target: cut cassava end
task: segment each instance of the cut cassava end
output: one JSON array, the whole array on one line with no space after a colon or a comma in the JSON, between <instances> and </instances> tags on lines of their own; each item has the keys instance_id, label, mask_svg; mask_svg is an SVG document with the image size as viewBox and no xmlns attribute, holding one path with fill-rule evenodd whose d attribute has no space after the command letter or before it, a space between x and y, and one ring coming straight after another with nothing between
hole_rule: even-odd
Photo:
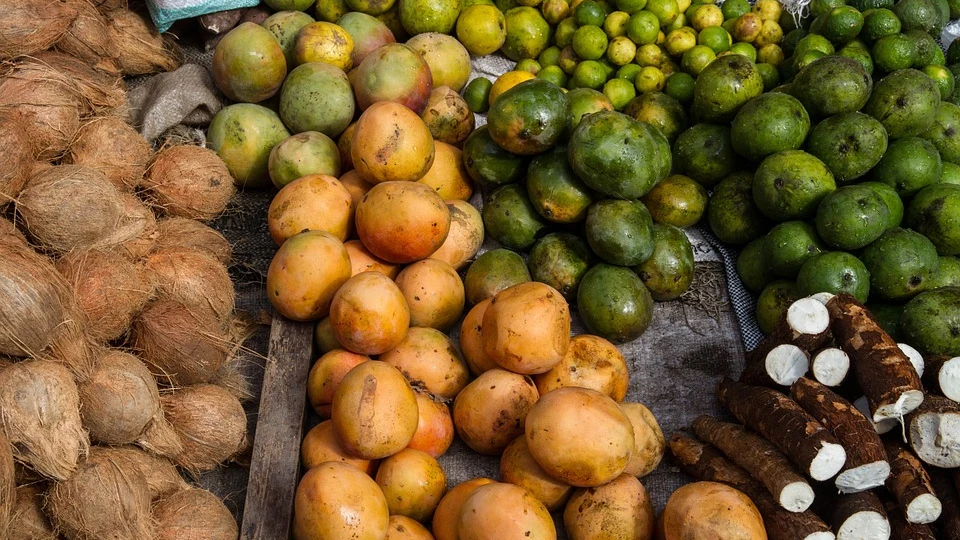
<instances>
[{"instance_id":1,"label":"cut cassava end","mask_svg":"<svg viewBox=\"0 0 960 540\"><path fill-rule=\"evenodd\" d=\"M928 395L921 406L907 418L910 444L916 454L923 462L937 467L948 468L960 467L960 404L942 396Z\"/></svg>"},{"instance_id":2,"label":"cut cassava end","mask_svg":"<svg viewBox=\"0 0 960 540\"><path fill-rule=\"evenodd\" d=\"M819 292L821 293L816 293L808 297L817 301L821 303L825 306L835 295L835 294L827 292Z\"/></svg>"},{"instance_id":3,"label":"cut cassava end","mask_svg":"<svg viewBox=\"0 0 960 540\"><path fill-rule=\"evenodd\" d=\"M832 523L837 534L837 540L886 540L890 538L891 532L891 527L882 503L875 493L871 491L864 491L858 493L839 495L836 500Z\"/></svg>"},{"instance_id":4,"label":"cut cassava end","mask_svg":"<svg viewBox=\"0 0 960 540\"><path fill-rule=\"evenodd\" d=\"M960 402L960 357L940 356L934 356L925 360L925 367L926 373L922 380L928 390L942 395L956 402Z\"/></svg>"},{"instance_id":5,"label":"cut cassava end","mask_svg":"<svg viewBox=\"0 0 960 540\"><path fill-rule=\"evenodd\" d=\"M920 461L910 450L895 440L889 439L883 443L891 466L891 474L886 483L887 488L895 497L907 520L911 523L929 524L937 520L942 512L942 505L932 486L930 478Z\"/></svg>"},{"instance_id":6,"label":"cut cassava end","mask_svg":"<svg viewBox=\"0 0 960 540\"><path fill-rule=\"evenodd\" d=\"M814 491L806 480L790 461L770 442L738 425L721 421L708 416L702 415L693 420L692 429L698 438L718 448L730 460L747 471L762 483L777 502L784 508L792 512L802 512L808 509L814 498Z\"/></svg>"},{"instance_id":7,"label":"cut cassava end","mask_svg":"<svg viewBox=\"0 0 960 540\"><path fill-rule=\"evenodd\" d=\"M877 422L885 418L900 418L917 408L924 399L920 378L909 359L887 332L883 330L869 311L851 295L839 293L826 304L832 318L831 327L834 339L851 357L858 383L868 399L871 411L871 419Z\"/></svg>"},{"instance_id":8,"label":"cut cassava end","mask_svg":"<svg viewBox=\"0 0 960 540\"><path fill-rule=\"evenodd\" d=\"M824 385L807 378L800 378L791 388L791 396L796 402L835 436L845 450L847 459L843 469L834 481L836 485L842 493L859 492L883 485L890 473L890 468L882 441L867 418L850 403Z\"/></svg>"},{"instance_id":9,"label":"cut cassava end","mask_svg":"<svg viewBox=\"0 0 960 540\"><path fill-rule=\"evenodd\" d=\"M951 481L951 471L944 469L930 468L928 470L933 487L942 503L942 515L936 524L940 533L939 537L943 540L960 540L960 482Z\"/></svg>"},{"instance_id":10,"label":"cut cassava end","mask_svg":"<svg viewBox=\"0 0 960 540\"><path fill-rule=\"evenodd\" d=\"M834 477L843 467L846 460L846 452L834 436L798 404L787 396L774 390L748 385L725 378L718 385L718 399L738 420L759 433L775 445L795 463L806 474L815 480L823 481Z\"/></svg>"},{"instance_id":11,"label":"cut cassava end","mask_svg":"<svg viewBox=\"0 0 960 540\"><path fill-rule=\"evenodd\" d=\"M799 512L791 512L781 507L763 486L746 471L725 458L718 450L692 437L676 433L670 439L668 447L675 460L683 471L697 479L725 483L745 493L756 505L762 515L770 540L833 540L835 537L828 526L815 514L809 511Z\"/></svg>"},{"instance_id":12,"label":"cut cassava end","mask_svg":"<svg viewBox=\"0 0 960 540\"><path fill-rule=\"evenodd\" d=\"M903 511L894 500L884 500L884 506L891 528L891 538L895 539L914 540L936 540L936 535L930 525L917 523L910 523L907 519Z\"/></svg>"},{"instance_id":13,"label":"cut cassava end","mask_svg":"<svg viewBox=\"0 0 960 540\"><path fill-rule=\"evenodd\" d=\"M795 381L807 373L809 368L809 357L805 351L793 344L785 343L774 347L762 356L752 355L740 379L743 383L758 385L788 387Z\"/></svg>"},{"instance_id":14,"label":"cut cassava end","mask_svg":"<svg viewBox=\"0 0 960 540\"><path fill-rule=\"evenodd\" d=\"M813 357L811 363L811 373L816 380L822 384L829 387L836 387L841 385L847 377L850 370L850 358L848 354L841 349L836 347L829 347L819 350Z\"/></svg>"},{"instance_id":15,"label":"cut cassava end","mask_svg":"<svg viewBox=\"0 0 960 540\"><path fill-rule=\"evenodd\" d=\"M853 404L870 422L874 430L879 434L885 434L891 431L900 424L899 420L895 418L886 418L876 422L872 419L869 404L867 399L864 395L852 402Z\"/></svg>"},{"instance_id":16,"label":"cut cassava end","mask_svg":"<svg viewBox=\"0 0 960 540\"><path fill-rule=\"evenodd\" d=\"M913 347L905 343L897 343L897 345L908 358L919 376L922 378L925 371L925 363L922 354Z\"/></svg>"}]
</instances>

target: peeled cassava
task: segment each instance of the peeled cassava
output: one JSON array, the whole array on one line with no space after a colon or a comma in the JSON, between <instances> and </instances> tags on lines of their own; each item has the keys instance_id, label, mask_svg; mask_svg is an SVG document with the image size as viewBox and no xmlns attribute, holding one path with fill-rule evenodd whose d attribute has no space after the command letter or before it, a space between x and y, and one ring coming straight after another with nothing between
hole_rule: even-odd
<instances>
[{"instance_id":1,"label":"peeled cassava","mask_svg":"<svg viewBox=\"0 0 960 540\"><path fill-rule=\"evenodd\" d=\"M210 310L218 319L223 320L233 312L235 297L233 284L225 267L211 255L195 249L171 247L156 250L146 259L146 268L156 285L159 296L179 302L195 310Z\"/></svg>"},{"instance_id":2,"label":"peeled cassava","mask_svg":"<svg viewBox=\"0 0 960 540\"><path fill-rule=\"evenodd\" d=\"M76 87L82 99L84 109L84 113L96 115L113 115L124 118L130 115L126 97L126 86L122 77L101 71L73 56L56 51L50 50L39 53L23 60L23 65L29 65L33 64L53 69L66 76Z\"/></svg>"},{"instance_id":3,"label":"peeled cassava","mask_svg":"<svg viewBox=\"0 0 960 540\"><path fill-rule=\"evenodd\" d=\"M81 423L77 386L70 372L63 366L53 362L38 360L27 360L8 367L0 372L0 419L7 437L13 445L14 456L48 478L62 480L71 476L76 469L79 457L87 452L89 441Z\"/></svg>"},{"instance_id":4,"label":"peeled cassava","mask_svg":"<svg viewBox=\"0 0 960 540\"><path fill-rule=\"evenodd\" d=\"M11 514L13 511L16 501L15 486L15 467L11 444L4 435L0 431L0 537L7 538L7 530L9 526Z\"/></svg>"},{"instance_id":5,"label":"peeled cassava","mask_svg":"<svg viewBox=\"0 0 960 540\"><path fill-rule=\"evenodd\" d=\"M160 382L168 385L181 386L209 382L227 359L232 342L211 310L193 309L172 300L160 299L148 305L135 320L132 329L133 346L142 353L142 359L149 365Z\"/></svg>"},{"instance_id":6,"label":"peeled cassava","mask_svg":"<svg viewBox=\"0 0 960 540\"><path fill-rule=\"evenodd\" d=\"M6 110L0 113L0 163L4 164L0 171L0 207L16 199L29 177L34 157L34 151L33 146L25 131L21 114L14 110Z\"/></svg>"},{"instance_id":7,"label":"peeled cassava","mask_svg":"<svg viewBox=\"0 0 960 540\"><path fill-rule=\"evenodd\" d=\"M103 174L94 169L77 165L60 165L43 170L29 179L18 200L17 209L30 237L42 246L61 252L107 245L110 235L114 234L123 214L123 202L117 189Z\"/></svg>"},{"instance_id":8,"label":"peeled cassava","mask_svg":"<svg viewBox=\"0 0 960 540\"><path fill-rule=\"evenodd\" d=\"M91 439L97 442L114 445L136 443L158 454L170 456L175 455L182 450L179 439L164 417L160 407L160 398L155 379L144 364L133 355L119 350L105 350L88 379L78 384L83 425L88 429Z\"/></svg>"},{"instance_id":9,"label":"peeled cassava","mask_svg":"<svg viewBox=\"0 0 960 540\"><path fill-rule=\"evenodd\" d=\"M146 140L132 127L121 118L107 116L93 119L80 128L64 162L86 166L99 171L119 189L125 191L133 190L140 183L152 154L152 150Z\"/></svg>"},{"instance_id":10,"label":"peeled cassava","mask_svg":"<svg viewBox=\"0 0 960 540\"><path fill-rule=\"evenodd\" d=\"M17 486L16 491L16 499L11 513L10 526L7 531L7 538L14 540L55 540L59 538L43 509L43 502L46 490L42 484L33 483Z\"/></svg>"},{"instance_id":11,"label":"peeled cassava","mask_svg":"<svg viewBox=\"0 0 960 540\"><path fill-rule=\"evenodd\" d=\"M222 234L214 229L196 220L178 217L170 217L157 221L158 236L154 249L158 251L167 248L175 247L190 248L205 252L211 255L223 264L229 263L232 255L232 248L230 244Z\"/></svg>"},{"instance_id":12,"label":"peeled cassava","mask_svg":"<svg viewBox=\"0 0 960 540\"><path fill-rule=\"evenodd\" d=\"M142 181L142 185L155 203L167 216L177 216L206 221L215 217L223 211L236 190L230 173L222 159L213 150L191 145L177 145L160 151L155 157Z\"/></svg>"},{"instance_id":13,"label":"peeled cassava","mask_svg":"<svg viewBox=\"0 0 960 540\"><path fill-rule=\"evenodd\" d=\"M118 58L123 75L142 75L174 70L180 66L180 54L176 45L159 34L153 26L140 15L128 9L121 8L104 13L108 22L108 33Z\"/></svg>"},{"instance_id":14,"label":"peeled cassava","mask_svg":"<svg viewBox=\"0 0 960 540\"><path fill-rule=\"evenodd\" d=\"M119 63L115 55L117 54L108 34L106 20L88 0L68 0L64 3L77 10L78 14L59 41L54 45L57 49L73 56L105 72L119 74Z\"/></svg>"},{"instance_id":15,"label":"peeled cassava","mask_svg":"<svg viewBox=\"0 0 960 540\"><path fill-rule=\"evenodd\" d=\"M4 61L20 55L28 55L47 49L62 37L78 14L75 8L63 3L46 0L0 0L0 11L3 15L0 19L0 61Z\"/></svg>"},{"instance_id":16,"label":"peeled cassava","mask_svg":"<svg viewBox=\"0 0 960 540\"><path fill-rule=\"evenodd\" d=\"M0 110L15 110L21 113L24 119L23 130L39 155L37 159L52 160L60 156L69 146L75 137L80 124L80 117L84 107L84 102L78 88L70 78L62 73L45 65L34 63L23 63L18 65L0 80Z\"/></svg>"},{"instance_id":17,"label":"peeled cassava","mask_svg":"<svg viewBox=\"0 0 960 540\"><path fill-rule=\"evenodd\" d=\"M147 282L144 269L116 252L96 249L82 251L73 251L63 256L56 264L57 269L71 286L79 307L87 316L90 337L103 342L111 341L127 334L134 316L145 306L153 289Z\"/></svg>"},{"instance_id":18,"label":"peeled cassava","mask_svg":"<svg viewBox=\"0 0 960 540\"><path fill-rule=\"evenodd\" d=\"M202 384L184 388L161 397L164 413L179 435L183 444L183 450L175 459L179 466L193 472L201 472L213 469L242 450L246 442L246 416L240 401L228 391L218 386L209 384Z\"/></svg>"},{"instance_id":19,"label":"peeled cassava","mask_svg":"<svg viewBox=\"0 0 960 540\"><path fill-rule=\"evenodd\" d=\"M154 540L235 540L239 533L236 521L230 511L217 496L203 489L188 488L177 492L162 500L153 507L153 516L156 522L157 535Z\"/></svg>"},{"instance_id":20,"label":"peeled cassava","mask_svg":"<svg viewBox=\"0 0 960 540\"><path fill-rule=\"evenodd\" d=\"M153 525L150 512L150 496L146 478L136 465L108 447L92 447L88 457L80 465L76 473L68 479L53 483L47 495L46 508L55 527L69 538L88 539L140 540L153 538Z\"/></svg>"}]
</instances>

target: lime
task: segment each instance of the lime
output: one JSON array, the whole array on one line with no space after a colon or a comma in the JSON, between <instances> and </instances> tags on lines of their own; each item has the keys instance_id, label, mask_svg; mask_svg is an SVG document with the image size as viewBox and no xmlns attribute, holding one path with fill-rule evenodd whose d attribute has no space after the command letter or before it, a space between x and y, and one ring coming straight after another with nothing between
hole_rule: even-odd
<instances>
[{"instance_id":1,"label":"lime","mask_svg":"<svg viewBox=\"0 0 960 540\"><path fill-rule=\"evenodd\" d=\"M539 73L541 66L537 60L532 58L527 58L522 60L517 63L514 69L517 71L525 71L535 75Z\"/></svg>"},{"instance_id":2,"label":"lime","mask_svg":"<svg viewBox=\"0 0 960 540\"><path fill-rule=\"evenodd\" d=\"M630 63L623 66L616 72L615 76L618 78L622 78L627 80L631 82L631 83L635 80L636 76L640 71L643 68L637 64L633 63Z\"/></svg>"},{"instance_id":3,"label":"lime","mask_svg":"<svg viewBox=\"0 0 960 540\"><path fill-rule=\"evenodd\" d=\"M626 35L626 27L631 15L623 11L614 11L605 18L603 25L603 29L609 39Z\"/></svg>"},{"instance_id":4,"label":"lime","mask_svg":"<svg viewBox=\"0 0 960 540\"><path fill-rule=\"evenodd\" d=\"M725 20L732 20L737 18L743 14L749 12L751 9L750 3L746 0L725 0L722 4L721 11Z\"/></svg>"},{"instance_id":5,"label":"lime","mask_svg":"<svg viewBox=\"0 0 960 540\"><path fill-rule=\"evenodd\" d=\"M824 22L822 30L822 34L834 44L842 44L848 42L857 37L864 24L864 17L859 11L852 7L848 6L840 6L830 11Z\"/></svg>"},{"instance_id":6,"label":"lime","mask_svg":"<svg viewBox=\"0 0 960 540\"><path fill-rule=\"evenodd\" d=\"M679 65L671 59L667 58L661 65L659 68L666 78L671 75L682 71Z\"/></svg>"},{"instance_id":7,"label":"lime","mask_svg":"<svg viewBox=\"0 0 960 540\"><path fill-rule=\"evenodd\" d=\"M793 54L800 40L808 34L802 29L795 29L788 32L784 37L780 45L786 55L789 56Z\"/></svg>"},{"instance_id":8,"label":"lime","mask_svg":"<svg viewBox=\"0 0 960 540\"><path fill-rule=\"evenodd\" d=\"M955 88L955 82L953 74L949 69L943 66L935 65L928 65L922 68L923 72L936 82L939 89L942 100L946 100L953 92Z\"/></svg>"},{"instance_id":9,"label":"lime","mask_svg":"<svg viewBox=\"0 0 960 540\"><path fill-rule=\"evenodd\" d=\"M688 27L686 16L684 14L680 13L673 21L661 27L661 31L668 33L674 30L686 27Z\"/></svg>"},{"instance_id":10,"label":"lime","mask_svg":"<svg viewBox=\"0 0 960 540\"><path fill-rule=\"evenodd\" d=\"M954 64L960 61L960 39L956 39L951 42L947 50L946 57L946 63L950 64Z\"/></svg>"},{"instance_id":11,"label":"lime","mask_svg":"<svg viewBox=\"0 0 960 540\"><path fill-rule=\"evenodd\" d=\"M683 53L681 64L683 71L696 76L711 62L717 57L714 51L708 47L703 45L697 45Z\"/></svg>"},{"instance_id":12,"label":"lime","mask_svg":"<svg viewBox=\"0 0 960 540\"><path fill-rule=\"evenodd\" d=\"M574 19L578 25L582 26L587 25L602 26L606 15L602 6L594 0L583 0L578 4L574 10Z\"/></svg>"},{"instance_id":13,"label":"lime","mask_svg":"<svg viewBox=\"0 0 960 540\"><path fill-rule=\"evenodd\" d=\"M551 25L556 25L563 20L570 16L570 7L566 0L544 0L540 6L541 13L542 13L545 20Z\"/></svg>"},{"instance_id":14,"label":"lime","mask_svg":"<svg viewBox=\"0 0 960 540\"><path fill-rule=\"evenodd\" d=\"M834 8L842 6L846 4L845 0L812 0L809 5L811 16L815 18L830 13Z\"/></svg>"},{"instance_id":15,"label":"lime","mask_svg":"<svg viewBox=\"0 0 960 540\"><path fill-rule=\"evenodd\" d=\"M496 6L477 4L468 7L461 12L456 24L456 37L471 55L482 56L494 53L502 46L506 38L506 23L503 15Z\"/></svg>"},{"instance_id":16,"label":"lime","mask_svg":"<svg viewBox=\"0 0 960 540\"><path fill-rule=\"evenodd\" d=\"M757 52L757 62L771 65L775 67L779 67L784 62L785 56L779 45L773 43L762 46Z\"/></svg>"},{"instance_id":17,"label":"lime","mask_svg":"<svg viewBox=\"0 0 960 540\"><path fill-rule=\"evenodd\" d=\"M933 64L936 57L936 52L941 51L940 47L931 35L921 30L909 30L903 33L914 41L915 49L916 53L912 67L921 68L928 65Z\"/></svg>"},{"instance_id":18,"label":"lime","mask_svg":"<svg viewBox=\"0 0 960 540\"><path fill-rule=\"evenodd\" d=\"M900 0L892 8L894 12L898 15L905 30L917 29L932 33L935 32L939 35L940 30L936 30L938 26L942 28L940 17L936 4L933 0Z\"/></svg>"},{"instance_id":19,"label":"lime","mask_svg":"<svg viewBox=\"0 0 960 540\"><path fill-rule=\"evenodd\" d=\"M697 45L697 37L695 31L687 27L684 27L670 32L667 36L665 46L666 52L672 56L680 56Z\"/></svg>"},{"instance_id":20,"label":"lime","mask_svg":"<svg viewBox=\"0 0 960 540\"><path fill-rule=\"evenodd\" d=\"M541 67L554 66L558 65L561 51L560 47L552 46L544 50L537 58L541 66Z\"/></svg>"},{"instance_id":21,"label":"lime","mask_svg":"<svg viewBox=\"0 0 960 540\"><path fill-rule=\"evenodd\" d=\"M575 52L580 57L587 60L596 60L602 57L607 48L608 42L607 36L599 26L591 25L586 25L578 28L573 36L572 44Z\"/></svg>"},{"instance_id":22,"label":"lime","mask_svg":"<svg viewBox=\"0 0 960 540\"><path fill-rule=\"evenodd\" d=\"M763 80L764 86L764 91L768 92L780 84L779 70L773 64L760 62L755 65Z\"/></svg>"},{"instance_id":23,"label":"lime","mask_svg":"<svg viewBox=\"0 0 960 540\"><path fill-rule=\"evenodd\" d=\"M946 58L942 48L938 47L934 49L934 59L930 64L945 66L946 64Z\"/></svg>"},{"instance_id":24,"label":"lime","mask_svg":"<svg viewBox=\"0 0 960 540\"><path fill-rule=\"evenodd\" d=\"M606 80L606 71L603 65L594 60L584 60L577 65L569 81L570 88L588 88L596 90L602 88Z\"/></svg>"},{"instance_id":25,"label":"lime","mask_svg":"<svg viewBox=\"0 0 960 540\"><path fill-rule=\"evenodd\" d=\"M703 29L698 35L697 41L699 45L703 45L709 47L714 53L718 54L727 50L733 45L732 35L720 26L716 26Z\"/></svg>"},{"instance_id":26,"label":"lime","mask_svg":"<svg viewBox=\"0 0 960 540\"><path fill-rule=\"evenodd\" d=\"M911 38L903 34L896 34L882 37L875 42L871 50L871 54L877 68L888 73L898 70L908 68L912 66L916 55L916 48L915 41Z\"/></svg>"},{"instance_id":27,"label":"lime","mask_svg":"<svg viewBox=\"0 0 960 540\"><path fill-rule=\"evenodd\" d=\"M695 81L694 77L688 73L679 72L671 75L667 78L665 83L664 92L678 101L682 103L687 103L691 101L693 97L693 92Z\"/></svg>"},{"instance_id":28,"label":"lime","mask_svg":"<svg viewBox=\"0 0 960 540\"><path fill-rule=\"evenodd\" d=\"M637 64L643 67L651 66L654 67L659 67L663 62L665 58L663 50L658 46L654 44L647 44L639 47L635 58Z\"/></svg>"},{"instance_id":29,"label":"lime","mask_svg":"<svg viewBox=\"0 0 960 540\"><path fill-rule=\"evenodd\" d=\"M681 14L677 0L648 0L646 10L652 13L658 18L660 26L665 26L673 22Z\"/></svg>"},{"instance_id":30,"label":"lime","mask_svg":"<svg viewBox=\"0 0 960 540\"><path fill-rule=\"evenodd\" d=\"M799 55L811 50L816 50L821 52L825 55L830 55L835 53L835 47L831 42L821 35L811 33L801 38L797 44L794 55Z\"/></svg>"},{"instance_id":31,"label":"lime","mask_svg":"<svg viewBox=\"0 0 960 540\"><path fill-rule=\"evenodd\" d=\"M645 8L648 0L616 0L615 4L618 10L626 12L631 15Z\"/></svg>"},{"instance_id":32,"label":"lime","mask_svg":"<svg viewBox=\"0 0 960 540\"><path fill-rule=\"evenodd\" d=\"M716 27L720 27L724 19L721 8L712 4L703 4L697 9L689 20L691 26L699 32L707 28Z\"/></svg>"},{"instance_id":33,"label":"lime","mask_svg":"<svg viewBox=\"0 0 960 540\"><path fill-rule=\"evenodd\" d=\"M497 98L506 91L520 83L529 80L536 78L532 73L525 71L511 70L499 76L493 84L489 92L488 99L489 104L492 105Z\"/></svg>"},{"instance_id":34,"label":"lime","mask_svg":"<svg viewBox=\"0 0 960 540\"><path fill-rule=\"evenodd\" d=\"M615 110L620 111L636 96L636 92L635 85L631 81L620 78L614 78L607 81L603 87L603 92L610 100L613 105Z\"/></svg>"},{"instance_id":35,"label":"lime","mask_svg":"<svg viewBox=\"0 0 960 540\"><path fill-rule=\"evenodd\" d=\"M598 61L604 69L606 79L608 80L614 77L619 66L617 66L611 62L606 58L602 58L598 60Z\"/></svg>"},{"instance_id":36,"label":"lime","mask_svg":"<svg viewBox=\"0 0 960 540\"><path fill-rule=\"evenodd\" d=\"M666 78L664 74L660 69L650 66L642 68L636 77L634 83L638 93L660 91L664 88Z\"/></svg>"},{"instance_id":37,"label":"lime","mask_svg":"<svg viewBox=\"0 0 960 540\"><path fill-rule=\"evenodd\" d=\"M960 184L960 165L948 162L942 162L942 170L940 182L946 184Z\"/></svg>"},{"instance_id":38,"label":"lime","mask_svg":"<svg viewBox=\"0 0 960 540\"><path fill-rule=\"evenodd\" d=\"M555 28L554 39L555 45L562 48L572 43L573 36L578 27L573 17L569 17L560 21Z\"/></svg>"},{"instance_id":39,"label":"lime","mask_svg":"<svg viewBox=\"0 0 960 540\"><path fill-rule=\"evenodd\" d=\"M758 14L764 21L771 21L775 22L779 21L783 13L783 9L779 0L757 0L751 11Z\"/></svg>"},{"instance_id":40,"label":"lime","mask_svg":"<svg viewBox=\"0 0 960 540\"><path fill-rule=\"evenodd\" d=\"M794 56L794 61L795 61L797 70L799 71L806 67L815 61L828 55L822 51L814 49Z\"/></svg>"},{"instance_id":41,"label":"lime","mask_svg":"<svg viewBox=\"0 0 960 540\"><path fill-rule=\"evenodd\" d=\"M493 83L488 79L484 77L479 77L469 82L464 89L462 95L470 111L477 113L485 113L489 107L489 96Z\"/></svg>"},{"instance_id":42,"label":"lime","mask_svg":"<svg viewBox=\"0 0 960 540\"><path fill-rule=\"evenodd\" d=\"M511 8L504 15L506 23L506 38L502 50L505 56L514 61L518 61L524 58L534 58L549 45L550 26L537 9L526 6Z\"/></svg>"},{"instance_id":43,"label":"lime","mask_svg":"<svg viewBox=\"0 0 960 540\"><path fill-rule=\"evenodd\" d=\"M848 5L850 5L861 11L866 17L866 12L873 9L888 9L893 7L895 0L848 0Z\"/></svg>"},{"instance_id":44,"label":"lime","mask_svg":"<svg viewBox=\"0 0 960 540\"><path fill-rule=\"evenodd\" d=\"M640 45L652 44L656 42L660 27L659 20L656 15L648 11L638 11L631 16L627 23L626 30L626 34L635 44Z\"/></svg>"},{"instance_id":45,"label":"lime","mask_svg":"<svg viewBox=\"0 0 960 540\"><path fill-rule=\"evenodd\" d=\"M757 50L751 43L741 42L733 45L726 53L737 54L747 57L753 62L757 62Z\"/></svg>"},{"instance_id":46,"label":"lime","mask_svg":"<svg viewBox=\"0 0 960 540\"><path fill-rule=\"evenodd\" d=\"M631 63L635 57L637 49L636 45L626 36L620 36L613 39L609 44L606 51L606 58L613 64L619 67Z\"/></svg>"},{"instance_id":47,"label":"lime","mask_svg":"<svg viewBox=\"0 0 960 540\"><path fill-rule=\"evenodd\" d=\"M559 67L568 75L572 74L577 65L581 60L574 51L572 45L568 45L561 50L560 56L558 62Z\"/></svg>"},{"instance_id":48,"label":"lime","mask_svg":"<svg viewBox=\"0 0 960 540\"><path fill-rule=\"evenodd\" d=\"M561 87L565 87L568 80L566 73L557 65L550 65L542 68L537 75L537 78L543 79L553 83L554 84Z\"/></svg>"},{"instance_id":49,"label":"lime","mask_svg":"<svg viewBox=\"0 0 960 540\"><path fill-rule=\"evenodd\" d=\"M885 8L879 8L872 11L864 17L864 22L859 36L868 43L872 43L881 38L886 36L899 34L901 30L901 22L894 12Z\"/></svg>"}]
</instances>

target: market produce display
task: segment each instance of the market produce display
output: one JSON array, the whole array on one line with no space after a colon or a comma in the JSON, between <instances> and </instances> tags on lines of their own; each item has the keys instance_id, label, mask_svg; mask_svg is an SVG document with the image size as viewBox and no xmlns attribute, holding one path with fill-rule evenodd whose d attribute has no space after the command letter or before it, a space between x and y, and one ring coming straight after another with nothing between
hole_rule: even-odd
<instances>
[{"instance_id":1,"label":"market produce display","mask_svg":"<svg viewBox=\"0 0 960 540\"><path fill-rule=\"evenodd\" d=\"M139 15L117 2L26 2L0 2L0 59L5 63L0 80L0 137L5 172L0 173L3 213L0 223L0 460L0 538L237 538L239 525L220 497L188 483L181 472L194 479L243 453L247 447L247 419L241 401L249 397L235 358L244 338L244 325L234 313L234 288L225 266L232 252L224 237L204 223L221 214L236 190L229 170L215 152L206 148L168 143L155 148L132 127L124 77L172 70L180 66L180 50Z\"/></svg>"}]
</instances>

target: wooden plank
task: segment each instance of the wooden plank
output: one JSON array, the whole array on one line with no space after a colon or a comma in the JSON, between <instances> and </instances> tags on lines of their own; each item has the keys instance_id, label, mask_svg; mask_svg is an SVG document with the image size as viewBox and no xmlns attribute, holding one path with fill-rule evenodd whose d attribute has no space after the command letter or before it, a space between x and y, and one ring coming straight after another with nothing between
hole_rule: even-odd
<instances>
[{"instance_id":1,"label":"wooden plank","mask_svg":"<svg viewBox=\"0 0 960 540\"><path fill-rule=\"evenodd\" d=\"M312 357L313 324L290 321L274 314L271 330L270 342L263 383L240 538L244 540L280 540L289 538L295 491L299 473L299 451L306 407L306 385Z\"/></svg>"}]
</instances>

